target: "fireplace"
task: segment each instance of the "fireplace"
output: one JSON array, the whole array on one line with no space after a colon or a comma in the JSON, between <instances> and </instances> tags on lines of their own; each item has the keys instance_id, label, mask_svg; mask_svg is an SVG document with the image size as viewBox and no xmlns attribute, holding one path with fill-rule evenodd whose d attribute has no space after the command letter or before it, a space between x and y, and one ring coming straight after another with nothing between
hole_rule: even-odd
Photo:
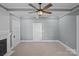
<instances>
[{"instance_id":1,"label":"fireplace","mask_svg":"<svg viewBox=\"0 0 79 59\"><path fill-rule=\"evenodd\" d=\"M7 39L4 39L0 40L0 56L3 56L7 51Z\"/></svg>"}]
</instances>

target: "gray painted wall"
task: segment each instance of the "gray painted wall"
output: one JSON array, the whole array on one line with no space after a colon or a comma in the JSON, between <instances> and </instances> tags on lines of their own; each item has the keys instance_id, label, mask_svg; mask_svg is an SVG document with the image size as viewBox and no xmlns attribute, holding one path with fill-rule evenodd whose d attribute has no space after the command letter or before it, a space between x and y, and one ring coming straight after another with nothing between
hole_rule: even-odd
<instances>
[{"instance_id":1,"label":"gray painted wall","mask_svg":"<svg viewBox=\"0 0 79 59\"><path fill-rule=\"evenodd\" d=\"M77 54L79 57L79 14L77 17L77 25L76 23L77 27Z\"/></svg>"},{"instance_id":2,"label":"gray painted wall","mask_svg":"<svg viewBox=\"0 0 79 59\"><path fill-rule=\"evenodd\" d=\"M36 22L41 22L43 25L43 40L58 40L59 36L58 32L59 34L58 27L58 19L55 18L51 19L53 18L49 19L40 18L40 19L34 21L33 19L22 19L21 22L21 39L24 40L32 40L33 38L33 27L32 23ZM40 20L41 21L39 21L39 20Z\"/></svg>"},{"instance_id":3,"label":"gray painted wall","mask_svg":"<svg viewBox=\"0 0 79 59\"><path fill-rule=\"evenodd\" d=\"M9 32L9 15L8 11L7 11L4 9L0 7L0 33L3 32Z\"/></svg>"},{"instance_id":4,"label":"gray painted wall","mask_svg":"<svg viewBox=\"0 0 79 59\"><path fill-rule=\"evenodd\" d=\"M43 39L46 40L58 40L59 38L59 33L58 29L59 31L58 26L58 20L56 19L48 19L47 21L46 19L44 23L43 21Z\"/></svg>"},{"instance_id":5,"label":"gray painted wall","mask_svg":"<svg viewBox=\"0 0 79 59\"><path fill-rule=\"evenodd\" d=\"M60 41L61 41L70 47L74 49L76 49L76 16L71 16L70 15L62 17L59 21L60 33Z\"/></svg>"},{"instance_id":6,"label":"gray painted wall","mask_svg":"<svg viewBox=\"0 0 79 59\"><path fill-rule=\"evenodd\" d=\"M20 30L21 32L21 40L32 40L33 32L32 31L33 27L32 29L32 23L33 21L29 19L25 19L27 20L21 20L20 24L21 28Z\"/></svg>"}]
</instances>

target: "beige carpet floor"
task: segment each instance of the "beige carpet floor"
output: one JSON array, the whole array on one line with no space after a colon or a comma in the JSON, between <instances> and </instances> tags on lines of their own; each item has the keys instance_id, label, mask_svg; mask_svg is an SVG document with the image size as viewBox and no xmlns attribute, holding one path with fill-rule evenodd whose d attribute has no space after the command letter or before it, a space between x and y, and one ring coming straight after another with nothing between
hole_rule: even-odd
<instances>
[{"instance_id":1,"label":"beige carpet floor","mask_svg":"<svg viewBox=\"0 0 79 59\"><path fill-rule=\"evenodd\" d=\"M32 42L34 43L30 42L28 43L20 43L17 47L12 50L16 51L10 56L75 56L75 53L74 55L71 51L67 51L69 50L67 49L59 43L55 42L46 43L42 42L43 43L37 42L39 43L35 42Z\"/></svg>"}]
</instances>

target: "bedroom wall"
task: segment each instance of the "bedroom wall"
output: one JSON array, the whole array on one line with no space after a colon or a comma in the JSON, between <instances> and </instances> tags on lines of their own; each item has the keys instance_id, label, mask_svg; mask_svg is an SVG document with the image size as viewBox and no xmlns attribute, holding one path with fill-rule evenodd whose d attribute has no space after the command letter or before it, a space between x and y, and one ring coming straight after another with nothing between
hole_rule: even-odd
<instances>
[{"instance_id":1,"label":"bedroom wall","mask_svg":"<svg viewBox=\"0 0 79 59\"><path fill-rule=\"evenodd\" d=\"M32 40L32 34L33 36L32 28L33 30L32 26L32 23L33 21L29 19L25 19L25 20L22 19L20 23L21 25L21 30L20 28L21 32L21 40Z\"/></svg>"},{"instance_id":2,"label":"bedroom wall","mask_svg":"<svg viewBox=\"0 0 79 59\"><path fill-rule=\"evenodd\" d=\"M77 15L77 22L76 20L77 24L76 22L77 28L76 27L77 31L76 30L77 34L76 32L77 36L76 35L77 39L77 44L76 42L77 46L77 54L79 57L79 15Z\"/></svg>"},{"instance_id":3,"label":"bedroom wall","mask_svg":"<svg viewBox=\"0 0 79 59\"><path fill-rule=\"evenodd\" d=\"M9 32L9 15L8 11L7 11L1 7L0 8L0 32Z\"/></svg>"},{"instance_id":4,"label":"bedroom wall","mask_svg":"<svg viewBox=\"0 0 79 59\"><path fill-rule=\"evenodd\" d=\"M60 18L59 22L60 34L60 41L67 45L68 46L74 49L76 49L76 16L74 15L75 16L71 15L67 15L65 16L61 18Z\"/></svg>"},{"instance_id":5,"label":"bedroom wall","mask_svg":"<svg viewBox=\"0 0 79 59\"><path fill-rule=\"evenodd\" d=\"M32 23L37 22L39 22L43 24L43 40L57 40L59 38L59 34L57 33L59 33L58 28L58 19L56 18L42 18L36 19L30 18L32 19L29 18L25 18L27 19L22 19L21 22L21 40L33 40L33 27Z\"/></svg>"},{"instance_id":6,"label":"bedroom wall","mask_svg":"<svg viewBox=\"0 0 79 59\"><path fill-rule=\"evenodd\" d=\"M59 38L59 33L58 20L59 19L55 18L49 19L51 18L47 19L48 20L45 19L43 23L42 21L43 25L43 40L58 40Z\"/></svg>"}]
</instances>

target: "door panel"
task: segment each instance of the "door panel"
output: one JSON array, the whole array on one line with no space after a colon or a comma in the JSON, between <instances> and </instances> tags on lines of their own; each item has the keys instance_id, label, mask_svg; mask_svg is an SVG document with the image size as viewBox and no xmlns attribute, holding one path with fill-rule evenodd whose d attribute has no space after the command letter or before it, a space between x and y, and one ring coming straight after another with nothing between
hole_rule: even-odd
<instances>
[{"instance_id":1,"label":"door panel","mask_svg":"<svg viewBox=\"0 0 79 59\"><path fill-rule=\"evenodd\" d=\"M33 39L34 41L38 41L42 40L42 23L33 23Z\"/></svg>"}]
</instances>

